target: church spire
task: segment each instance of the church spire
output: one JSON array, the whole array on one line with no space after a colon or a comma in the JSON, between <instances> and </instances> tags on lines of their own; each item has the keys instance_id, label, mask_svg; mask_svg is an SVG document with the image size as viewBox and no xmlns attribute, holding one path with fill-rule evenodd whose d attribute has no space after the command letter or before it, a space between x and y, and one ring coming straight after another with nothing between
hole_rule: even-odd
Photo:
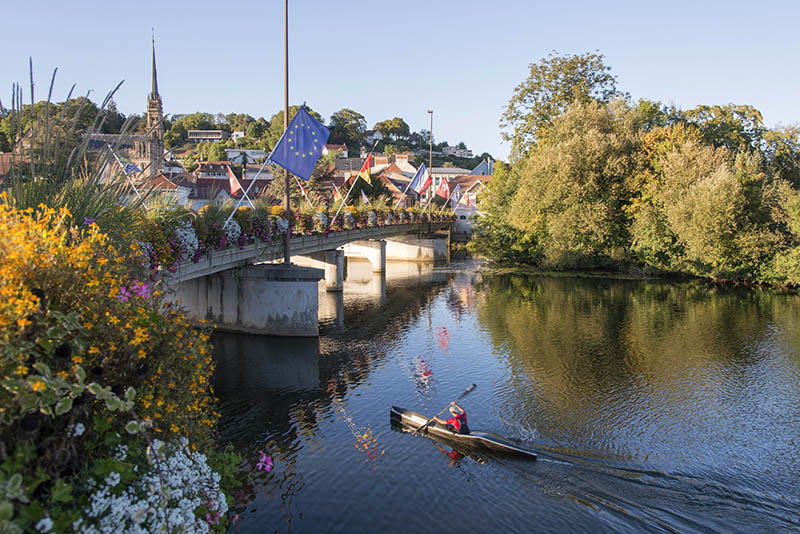
<instances>
[{"instance_id":1,"label":"church spire","mask_svg":"<svg viewBox=\"0 0 800 534\"><path fill-rule=\"evenodd\" d=\"M153 99L158 98L157 72L156 67L156 60L154 38L153 34L152 41L152 72L151 89L150 98Z\"/></svg>"}]
</instances>

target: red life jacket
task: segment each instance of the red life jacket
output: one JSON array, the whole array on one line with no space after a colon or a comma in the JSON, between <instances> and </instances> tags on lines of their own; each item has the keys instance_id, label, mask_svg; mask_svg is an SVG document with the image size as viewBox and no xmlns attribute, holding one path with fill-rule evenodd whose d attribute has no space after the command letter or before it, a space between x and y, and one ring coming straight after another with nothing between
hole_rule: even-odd
<instances>
[{"instance_id":1,"label":"red life jacket","mask_svg":"<svg viewBox=\"0 0 800 534\"><path fill-rule=\"evenodd\" d=\"M450 425L454 428L456 432L461 433L469 433L467 422L466 413L459 413L461 414L455 415L446 421L446 424Z\"/></svg>"}]
</instances>

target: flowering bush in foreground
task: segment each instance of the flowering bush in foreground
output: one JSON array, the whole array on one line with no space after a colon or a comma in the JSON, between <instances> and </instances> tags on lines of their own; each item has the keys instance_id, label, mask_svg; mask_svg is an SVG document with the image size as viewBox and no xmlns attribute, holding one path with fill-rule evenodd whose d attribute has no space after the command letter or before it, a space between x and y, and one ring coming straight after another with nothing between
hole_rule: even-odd
<instances>
[{"instance_id":1,"label":"flowering bush in foreground","mask_svg":"<svg viewBox=\"0 0 800 534\"><path fill-rule=\"evenodd\" d=\"M126 522L151 525L148 531L203 531L223 528L228 491L234 478L228 475L221 487L213 472L235 473L240 457L213 451L213 434L217 419L209 379L213 372L207 333L193 329L181 312L163 303L160 288L151 281L138 244L122 251L92 222L74 222L67 210L56 211L42 206L36 211L11 209L0 196L0 375L0 532L50 531L72 533L75 522L85 532L101 532L104 519L120 512L117 506L104 507L104 499L154 500L146 511L136 508ZM179 478L198 482L178 494L158 463L170 467L181 466ZM195 523L174 524L171 518L193 513ZM115 518L116 531L126 531ZM160 486L149 483L158 476ZM163 459L155 453L163 448Z\"/></svg>"}]
</instances>

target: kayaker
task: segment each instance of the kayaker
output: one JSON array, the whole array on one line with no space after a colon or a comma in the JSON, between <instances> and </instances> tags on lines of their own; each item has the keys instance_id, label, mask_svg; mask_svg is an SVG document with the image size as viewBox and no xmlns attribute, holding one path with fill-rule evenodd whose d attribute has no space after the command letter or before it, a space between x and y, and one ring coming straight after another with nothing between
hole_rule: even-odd
<instances>
[{"instance_id":1,"label":"kayaker","mask_svg":"<svg viewBox=\"0 0 800 534\"><path fill-rule=\"evenodd\" d=\"M454 401L452 401L449 410L452 416L452 417L446 420L443 420L434 416L434 420L439 423L449 427L454 432L461 434L468 434L469 430L467 422L467 418L465 410Z\"/></svg>"}]
</instances>

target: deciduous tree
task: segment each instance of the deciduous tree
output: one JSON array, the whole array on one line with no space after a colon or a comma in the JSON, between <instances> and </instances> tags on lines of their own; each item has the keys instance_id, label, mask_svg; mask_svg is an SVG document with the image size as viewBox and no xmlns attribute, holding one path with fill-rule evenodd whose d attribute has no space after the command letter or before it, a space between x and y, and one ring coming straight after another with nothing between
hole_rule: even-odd
<instances>
[{"instance_id":1,"label":"deciduous tree","mask_svg":"<svg viewBox=\"0 0 800 534\"><path fill-rule=\"evenodd\" d=\"M561 56L554 51L549 56L529 65L530 75L514 89L514 93L500 121L504 139L512 141L511 157L513 161L519 160L541 136L542 130L548 127L553 119L563 113L571 103L593 100L608 102L614 96L619 94L616 88L616 77L610 74L610 68L604 64L602 55L595 53Z\"/></svg>"}]
</instances>

